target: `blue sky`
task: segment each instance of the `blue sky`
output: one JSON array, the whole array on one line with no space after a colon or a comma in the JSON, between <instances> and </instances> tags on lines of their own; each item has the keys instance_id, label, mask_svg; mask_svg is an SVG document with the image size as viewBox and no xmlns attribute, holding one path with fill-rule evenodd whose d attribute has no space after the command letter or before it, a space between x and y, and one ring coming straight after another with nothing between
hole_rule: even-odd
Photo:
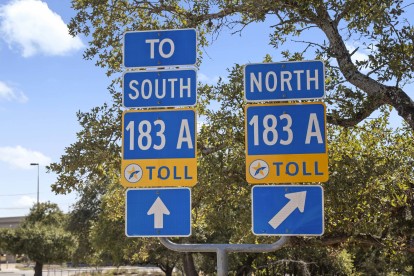
<instances>
[{"instance_id":1,"label":"blue sky","mask_svg":"<svg viewBox=\"0 0 414 276\"><path fill-rule=\"evenodd\" d=\"M70 8L70 1L54 1L44 2L32 0L23 0L19 1L2 1L0 7L0 123L2 129L0 139L0 217L22 215L26 214L36 199L37 187L37 168L29 163L39 163L40 185L40 201L49 201L58 203L63 210L67 211L75 199L75 195L63 196L55 196L51 191L50 186L57 176L46 173L45 166L51 162L57 161L64 152L64 148L75 141L75 134L79 129L76 119L76 112L80 110L85 111L108 100L109 96L106 90L109 80L105 78L104 71L94 66L93 62L81 60L86 41L79 37L73 38L68 35L66 24L74 13Z\"/></svg>"},{"instance_id":2,"label":"blue sky","mask_svg":"<svg viewBox=\"0 0 414 276\"><path fill-rule=\"evenodd\" d=\"M57 162L67 146L76 141L76 132L80 129L76 119L76 111L86 111L111 100L106 88L111 83L105 74L105 70L94 66L94 62L81 59L87 43L86 37L69 37L66 25L75 13L71 8L70 0L1 0L0 5L0 189L0 217L25 215L36 200L37 186L37 169L29 163L40 163L40 202L49 201L58 203L62 210L67 212L76 199L76 194L62 195L54 195L49 186L56 181L56 174L46 173L45 166L52 162ZM273 22L269 20L264 23L247 26L241 34L230 35L230 31L225 31L205 50L203 63L198 73L198 80L207 83L214 83L220 76L225 77L227 73L226 69L237 63L241 64L261 62L266 54L270 53L275 61L282 61L282 56L268 45L268 32ZM358 51L354 58L366 59L366 53ZM348 45L351 51L358 46L358 42ZM292 48L292 44L287 44L284 48Z\"/></svg>"},{"instance_id":3,"label":"blue sky","mask_svg":"<svg viewBox=\"0 0 414 276\"><path fill-rule=\"evenodd\" d=\"M68 33L66 25L75 13L70 7L70 0L7 0L0 3L0 124L1 128L0 143L0 217L25 215L36 200L37 186L37 168L29 163L40 163L40 202L49 201L58 203L62 210L67 212L76 199L76 194L56 195L51 192L50 186L56 179L56 175L46 172L45 166L52 162L57 162L67 146L76 141L76 132L80 129L76 119L76 111L86 111L111 100L106 88L110 83L103 69L94 66L94 62L82 60L82 54L87 44L87 39L83 37L72 38ZM220 76L226 76L226 69L235 63L260 62L266 53L272 49L265 42L269 40L266 32L256 32L251 28L246 28L242 35L232 36L231 45L226 37L230 34L225 34L207 48L203 66L198 72L198 79L211 84ZM261 41L262 48L240 47L240 45L248 45L253 41Z\"/></svg>"}]
</instances>

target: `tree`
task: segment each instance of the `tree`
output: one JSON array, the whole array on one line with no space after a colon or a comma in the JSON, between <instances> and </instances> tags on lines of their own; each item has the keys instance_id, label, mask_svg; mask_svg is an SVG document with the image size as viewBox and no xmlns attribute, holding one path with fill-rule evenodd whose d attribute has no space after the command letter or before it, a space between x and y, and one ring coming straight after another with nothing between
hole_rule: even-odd
<instances>
[{"instance_id":1,"label":"tree","mask_svg":"<svg viewBox=\"0 0 414 276\"><path fill-rule=\"evenodd\" d=\"M98 56L97 65L108 69L108 76L121 70L121 39L124 31L168 28L195 27L199 30L200 47L207 45L208 34L220 34L224 27L239 27L240 33L245 25L262 21L271 16L276 20L269 43L277 48L289 39L317 29L325 35L326 42L312 41L304 42L304 51L299 53L283 52L285 60L320 59L325 61L327 76L326 82L330 139L330 180L324 185L326 192L326 234L320 238L293 238L289 247L273 254L233 254L230 260L231 270L241 273L270 269L272 265L287 273L296 273L305 266L317 275L332 271L346 273L362 271L372 274L368 267L376 263L381 264L381 271L395 272L397 268L410 269L413 219L412 153L413 103L403 90L413 73L412 28L408 20L404 20L405 12L409 7L401 1L210 1L153 1L123 0L108 2L85 0L73 0L73 6L78 12L69 25L72 35L82 33L91 37L90 46L85 53L85 58L90 59ZM199 85L198 112L206 118L198 135L199 183L193 189L193 235L184 241L192 243L255 243L272 242L273 238L255 237L250 232L250 186L245 182L244 141L242 66L236 65L229 73L229 82L221 80L214 86ZM115 101L113 107L104 105L78 117L83 129L78 134L78 141L69 147L60 162L49 167L60 176L53 189L58 192L83 189L85 185L103 183L107 186L117 183L119 177L120 97L116 91L119 81L110 88ZM352 60L354 52L347 51L346 43L356 37L361 38L361 48L371 51L368 60ZM388 105L392 105L406 122L404 129L393 130L388 125ZM199 270L214 272L214 255L194 255ZM142 257L158 251L152 246L155 240L141 241L139 246L148 250L138 252ZM372 120L366 118L375 110L379 110L380 118ZM217 108L210 109L211 102L219 103ZM264 62L272 62L271 56L267 56ZM112 191L104 196L109 201Z\"/></svg>"},{"instance_id":2,"label":"tree","mask_svg":"<svg viewBox=\"0 0 414 276\"><path fill-rule=\"evenodd\" d=\"M90 238L90 232L92 224L97 220L102 210L101 207L101 198L102 194L105 194L107 188L103 185L88 183L84 188L78 190L79 199L72 207L71 211L68 215L68 224L67 228L78 241L78 245L73 255L73 260L75 264L86 263L93 265L97 265L102 262L102 258L93 248Z\"/></svg>"},{"instance_id":3,"label":"tree","mask_svg":"<svg viewBox=\"0 0 414 276\"><path fill-rule=\"evenodd\" d=\"M295 53L296 59L303 59L305 54L310 58L322 58L328 60L327 71L334 77L328 88L328 102L332 103L329 121L334 124L345 126L356 125L380 107L384 105L391 105L413 130L414 126L414 103L404 90L404 86L412 80L414 68L414 31L408 10L413 3L401 0L372 1L358 0L325 0L293 1L289 0L277 1L232 0L169 1L127 0L111 1L73 0L73 7L77 12L69 24L71 35L84 34L91 37L90 46L85 52L85 59L92 59L98 56L97 65L108 68L108 75L121 71L122 49L122 37L124 32L132 30L164 29L192 27L198 28L201 48L207 44L207 35L212 33L217 34L225 27L241 32L246 25L263 21L270 18L276 22L270 31L270 44L277 48L288 40L310 31L318 39L314 41L294 41L304 45L304 51ZM356 39L361 42L360 48L369 52L368 60L353 60L353 56L358 49L349 51L346 45Z\"/></svg>"},{"instance_id":4,"label":"tree","mask_svg":"<svg viewBox=\"0 0 414 276\"><path fill-rule=\"evenodd\" d=\"M292 238L291 248L263 257L259 254L231 254L231 269L239 272L266 269L283 265L281 259L290 264L290 271L304 269L303 265L316 263L306 268L317 274L333 270L338 271L363 270L370 263L390 261L380 268L391 271L398 267L409 267L412 235L414 221L410 216L414 198L412 180L413 133L409 128L393 129L388 126L389 109L383 109L380 117L354 127L329 126L330 180L325 184L326 232L321 239ZM242 67L237 65L229 73L229 82L220 81L216 86L203 85L199 89L200 113L206 116L198 136L199 184L192 189L193 217L193 235L185 241L191 243L263 243L272 242L272 238L256 237L251 234L250 185L245 182L244 159L244 140L242 88ZM124 191L115 177L101 198L99 215L90 234L95 248L109 252L113 248L127 260L145 261L162 266L156 258L165 257L163 263L168 265L168 253L155 239L126 239L123 234ZM96 160L92 154L89 162L77 163L71 148L94 148L94 140L104 140L107 132L103 123L101 131L105 135L88 140L79 135L79 141L67 148L67 154L61 158L62 163L52 165L76 168L77 172L86 171L86 177L91 176L82 164L95 168L107 160ZM195 255L198 270L214 272L215 255ZM367 264L349 261L373 251L379 252ZM213 110L207 108L209 101L220 102L220 107ZM91 120L90 124L99 126L99 121ZM401 261L393 266L389 264L391 260ZM91 188L101 181L85 186ZM95 155L106 155L95 151ZM115 172L120 168L111 168Z\"/></svg>"},{"instance_id":5,"label":"tree","mask_svg":"<svg viewBox=\"0 0 414 276\"><path fill-rule=\"evenodd\" d=\"M384 265L380 268L391 271L399 267L409 268L413 250L412 243L414 192L412 164L413 160L413 132L410 128L394 129L389 126L390 107L383 107L379 116L353 127L328 126L329 165L330 179L323 186L325 190L325 205L326 227L325 234L319 239L293 238L291 244L297 254L290 259L302 258L308 263L315 263L326 271L339 268L335 258L349 254L357 260L354 255L375 251L379 254L372 258L372 265L381 260L388 260L388 266ZM253 237L250 233L250 186L245 182L244 159L244 138L242 88L243 75L242 68L236 65L229 73L229 82L220 82L214 86L203 86L200 90L200 102L218 101L220 105L213 110L203 110L206 120L198 136L200 146L199 184L193 188L193 198L196 226L195 234L197 239L218 242L244 243L271 242L273 239ZM257 256L245 255L233 256L236 267L240 268L247 265L252 268L263 266L263 259L259 258ZM321 259L316 259L317 255L300 249L310 247L316 252L321 252ZM332 256L331 263L322 264L323 255ZM406 260L403 264L390 265L392 259ZM274 255L289 260L285 250L283 254L275 253ZM332 248L339 247L347 251L327 249L319 249L322 247ZM362 263L355 262L355 268L361 270ZM275 258L270 258L269 263L276 262ZM321 270L311 274L322 274Z\"/></svg>"},{"instance_id":6,"label":"tree","mask_svg":"<svg viewBox=\"0 0 414 276\"><path fill-rule=\"evenodd\" d=\"M42 268L45 263L61 262L69 260L72 252L75 247L76 243L75 239L65 229L65 217L56 204L48 202L34 205L31 209L29 214L17 229L2 229L0 233L0 240L6 250L14 254L25 254L33 261L35 261L35 276L42 276Z\"/></svg>"}]
</instances>

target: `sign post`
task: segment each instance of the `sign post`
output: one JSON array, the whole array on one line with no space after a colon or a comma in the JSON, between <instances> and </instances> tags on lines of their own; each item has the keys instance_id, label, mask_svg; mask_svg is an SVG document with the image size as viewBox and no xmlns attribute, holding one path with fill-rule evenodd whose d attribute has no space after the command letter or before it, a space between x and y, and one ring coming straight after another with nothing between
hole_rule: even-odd
<instances>
[{"instance_id":1,"label":"sign post","mask_svg":"<svg viewBox=\"0 0 414 276\"><path fill-rule=\"evenodd\" d=\"M126 235L133 237L158 237L167 248L181 252L217 252L217 275L224 276L228 271L227 252L265 252L277 250L289 240L285 237L272 244L175 244L164 238L189 236L191 232L191 192L189 188L146 188L142 187L194 186L197 182L196 131L196 113L194 108L179 109L133 110L123 112L122 137L121 184L125 187L133 187L141 189L128 189L126 193ZM247 181L252 184L267 183L326 181L328 177L326 130L326 113L324 103L304 103L281 105L250 105L246 107L246 169ZM194 66L196 62L196 29L127 32L124 36L123 64L127 69L141 68L146 70L124 72L123 78L123 103L126 108L140 108L192 106L196 105L196 70L180 66ZM319 186L265 186L252 188L252 212L253 232L258 235L323 235L323 189ZM245 67L245 97L247 102L295 100L320 98L324 96L324 67L321 61L262 64L250 64ZM148 67L158 67L154 71Z\"/></svg>"},{"instance_id":2,"label":"sign post","mask_svg":"<svg viewBox=\"0 0 414 276\"><path fill-rule=\"evenodd\" d=\"M325 182L329 179L328 162L326 120L326 106L321 102L300 102L302 103L272 104L250 104L246 106L245 111L246 180L251 184L318 182ZM322 235L324 231L323 188L319 186L291 185L287 186L253 186L252 191L252 230L255 235L277 235L281 236L304 235ZM301 61L293 62L250 64L246 65L244 71L245 98L248 103L268 101L278 101L320 99L325 95L325 88L324 65L322 61Z\"/></svg>"}]
</instances>

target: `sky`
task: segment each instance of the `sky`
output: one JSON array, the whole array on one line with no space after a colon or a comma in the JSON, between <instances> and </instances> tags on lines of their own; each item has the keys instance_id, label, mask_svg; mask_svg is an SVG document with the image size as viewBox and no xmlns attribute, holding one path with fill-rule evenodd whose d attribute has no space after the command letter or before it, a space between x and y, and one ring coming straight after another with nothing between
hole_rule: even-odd
<instances>
[{"instance_id":1,"label":"sky","mask_svg":"<svg viewBox=\"0 0 414 276\"><path fill-rule=\"evenodd\" d=\"M0 183L0 217L20 216L26 215L37 199L37 186L38 168L29 163L39 163L39 196L40 202L50 201L58 204L64 212L68 212L77 199L76 194L56 195L51 191L50 185L56 181L56 175L46 172L46 166L52 162L57 162L65 152L65 148L76 141L76 132L80 130L76 115L78 111L86 112L111 100L107 87L111 81L105 76L105 70L95 66L93 61L85 60L81 57L88 43L85 37L70 37L66 24L75 13L71 8L70 0L1 0L0 5ZM214 83L220 76L227 76L226 68L232 67L234 63L253 62L260 62L271 48L264 43L264 47L246 55L246 48L239 47L241 41L247 42L253 37L259 41L268 41L267 34L248 28L241 35L232 36L232 44L221 37L205 50L204 64L198 72L198 80L207 83ZM224 33L224 38L231 35Z\"/></svg>"},{"instance_id":2,"label":"sky","mask_svg":"<svg viewBox=\"0 0 414 276\"><path fill-rule=\"evenodd\" d=\"M51 191L50 185L56 181L56 175L46 172L45 166L53 162L57 162L65 152L65 148L76 141L76 132L80 130L76 115L78 111L86 112L93 108L111 100L107 87L112 81L105 76L105 69L96 67L92 61L81 58L88 42L86 37L70 37L66 24L75 13L71 8L70 0L1 0L0 5L0 217L21 216L26 214L36 201L37 191L38 167L29 163L39 163L39 194L40 202L50 201L58 204L64 212L68 212L76 201L76 194L56 195ZM236 63L243 64L261 62L266 54L271 53L274 61L282 61L282 56L268 45L268 31L273 22L269 20L264 23L249 25L240 34L230 35L231 31L224 31L204 52L203 64L197 72L199 81L212 84L221 76L227 76L227 68L231 68ZM353 58L366 59L366 53L358 51ZM351 51L358 46L358 42L347 45Z\"/></svg>"}]
</instances>

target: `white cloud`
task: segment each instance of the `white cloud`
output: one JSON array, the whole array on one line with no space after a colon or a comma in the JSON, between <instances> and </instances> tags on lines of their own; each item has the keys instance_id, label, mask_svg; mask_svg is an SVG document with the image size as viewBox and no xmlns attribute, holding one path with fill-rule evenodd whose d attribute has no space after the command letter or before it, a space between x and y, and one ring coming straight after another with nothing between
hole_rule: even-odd
<instances>
[{"instance_id":1,"label":"white cloud","mask_svg":"<svg viewBox=\"0 0 414 276\"><path fill-rule=\"evenodd\" d=\"M83 44L79 37L74 38L69 35L67 26L59 15L49 9L48 4L38 0L14 0L9 3L0 7L0 35L8 44L12 48L16 46L22 50L23 57L29 57L39 53L47 55L64 55L74 50L77 50L83 47Z\"/></svg>"},{"instance_id":2,"label":"white cloud","mask_svg":"<svg viewBox=\"0 0 414 276\"><path fill-rule=\"evenodd\" d=\"M364 61L368 60L368 55L359 50L357 50L352 56L351 58L353 62L358 61ZM359 44L355 43L353 44L357 44L357 46L352 45L350 44L346 44L346 46L349 52L352 53L357 49L358 45Z\"/></svg>"},{"instance_id":3,"label":"white cloud","mask_svg":"<svg viewBox=\"0 0 414 276\"><path fill-rule=\"evenodd\" d=\"M1 100L12 101L18 101L16 102L24 103L28 101L28 99L26 95L22 92L17 91L5 83L0 81L0 102Z\"/></svg>"},{"instance_id":4,"label":"white cloud","mask_svg":"<svg viewBox=\"0 0 414 276\"><path fill-rule=\"evenodd\" d=\"M14 147L0 147L0 161L7 163L13 167L24 169L29 169L32 167L29 163L38 163L42 166L47 165L51 163L51 158L45 155L40 152L24 148L21 146Z\"/></svg>"},{"instance_id":5,"label":"white cloud","mask_svg":"<svg viewBox=\"0 0 414 276\"><path fill-rule=\"evenodd\" d=\"M36 203L36 199L28 196L21 196L15 203L14 201L13 207L16 208L29 208L33 207L34 203Z\"/></svg>"}]
</instances>

